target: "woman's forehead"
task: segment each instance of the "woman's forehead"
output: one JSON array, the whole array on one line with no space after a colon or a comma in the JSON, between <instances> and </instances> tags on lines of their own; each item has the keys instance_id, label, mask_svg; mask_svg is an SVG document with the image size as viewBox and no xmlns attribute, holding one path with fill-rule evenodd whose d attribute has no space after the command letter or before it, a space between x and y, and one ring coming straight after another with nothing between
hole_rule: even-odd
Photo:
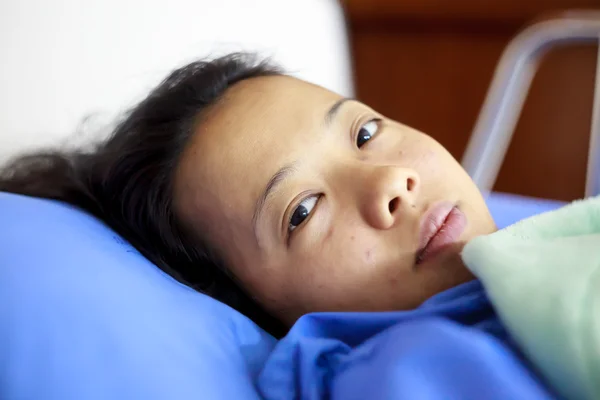
<instances>
[{"instance_id":1,"label":"woman's forehead","mask_svg":"<svg viewBox=\"0 0 600 400\"><path fill-rule=\"evenodd\" d=\"M182 161L182 180L195 182L197 197L205 197L207 190L218 201L218 205L213 203L211 207L225 206L227 213L238 213L251 217L255 203L272 175L285 165L296 161L322 133L324 116L330 106L342 97L322 88L291 77L276 76L247 79L231 87L218 105L200 120L193 139Z\"/></svg>"},{"instance_id":2,"label":"woman's forehead","mask_svg":"<svg viewBox=\"0 0 600 400\"><path fill-rule=\"evenodd\" d=\"M318 114L322 115L323 109L342 97L319 86L289 76L268 76L248 79L236 84L227 91L212 113L213 122L224 122L233 119L237 122L243 124L249 128L263 128L271 126L277 127L283 124L289 125L289 118L304 120Z\"/></svg>"}]
</instances>

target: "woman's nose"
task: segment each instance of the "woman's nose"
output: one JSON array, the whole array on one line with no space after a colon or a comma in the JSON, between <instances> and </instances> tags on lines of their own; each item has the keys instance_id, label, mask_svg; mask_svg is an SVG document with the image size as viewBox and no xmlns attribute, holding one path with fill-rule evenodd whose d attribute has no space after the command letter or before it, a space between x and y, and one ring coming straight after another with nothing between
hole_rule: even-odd
<instances>
[{"instance_id":1,"label":"woman's nose","mask_svg":"<svg viewBox=\"0 0 600 400\"><path fill-rule=\"evenodd\" d=\"M394 226L405 214L407 209L413 207L416 203L420 185L418 174L412 169L393 166L381 166L375 168L370 176L366 177L367 182L363 182L365 191L363 192L362 207L364 217L368 224L377 229L388 229Z\"/></svg>"}]
</instances>

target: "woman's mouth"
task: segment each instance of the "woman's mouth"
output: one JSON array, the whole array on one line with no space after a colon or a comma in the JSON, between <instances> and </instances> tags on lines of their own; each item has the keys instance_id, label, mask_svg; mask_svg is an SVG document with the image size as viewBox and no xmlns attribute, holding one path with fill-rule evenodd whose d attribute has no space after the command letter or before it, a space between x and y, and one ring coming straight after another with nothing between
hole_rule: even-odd
<instances>
[{"instance_id":1,"label":"woman's mouth","mask_svg":"<svg viewBox=\"0 0 600 400\"><path fill-rule=\"evenodd\" d=\"M416 265L421 264L433 258L442 252L449 246L457 242L467 225L467 219L465 215L454 203L446 202L436 204L428 210L421 220L419 239L419 249L416 255Z\"/></svg>"}]
</instances>

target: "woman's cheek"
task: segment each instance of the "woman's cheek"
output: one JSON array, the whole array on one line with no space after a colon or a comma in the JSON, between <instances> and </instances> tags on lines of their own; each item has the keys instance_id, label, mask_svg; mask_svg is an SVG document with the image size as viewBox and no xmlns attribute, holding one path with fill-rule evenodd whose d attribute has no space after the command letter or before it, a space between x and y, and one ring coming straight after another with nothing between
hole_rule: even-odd
<instances>
[{"instance_id":1,"label":"woman's cheek","mask_svg":"<svg viewBox=\"0 0 600 400\"><path fill-rule=\"evenodd\" d=\"M378 239L376 232L372 229L365 227L356 227L348 231L340 241L342 247L339 251L339 258L344 260L346 271L352 271L358 275L364 274L375 269L380 261L382 248L381 250L382 241Z\"/></svg>"}]
</instances>

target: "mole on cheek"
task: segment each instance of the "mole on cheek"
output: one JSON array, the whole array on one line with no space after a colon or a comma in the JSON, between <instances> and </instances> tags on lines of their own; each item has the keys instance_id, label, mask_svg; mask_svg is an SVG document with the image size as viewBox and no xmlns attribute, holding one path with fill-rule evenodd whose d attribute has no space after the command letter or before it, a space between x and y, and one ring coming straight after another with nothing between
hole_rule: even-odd
<instances>
[{"instance_id":1,"label":"mole on cheek","mask_svg":"<svg viewBox=\"0 0 600 400\"><path fill-rule=\"evenodd\" d=\"M375 249L373 248L369 248L365 253L365 261L369 264L374 264L375 262Z\"/></svg>"},{"instance_id":2,"label":"mole on cheek","mask_svg":"<svg viewBox=\"0 0 600 400\"><path fill-rule=\"evenodd\" d=\"M329 230L327 232L325 236L324 241L332 240L331 239L333 235L334 231L334 230L333 226L331 226Z\"/></svg>"}]
</instances>

